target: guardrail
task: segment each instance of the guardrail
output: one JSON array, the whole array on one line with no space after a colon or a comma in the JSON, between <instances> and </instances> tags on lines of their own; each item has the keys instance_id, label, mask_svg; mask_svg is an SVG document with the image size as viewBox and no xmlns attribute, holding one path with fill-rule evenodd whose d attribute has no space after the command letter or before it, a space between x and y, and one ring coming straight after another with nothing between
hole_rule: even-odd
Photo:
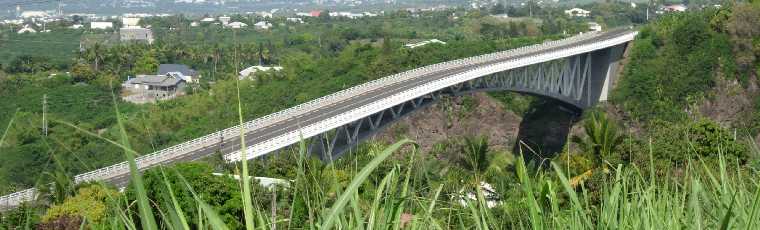
<instances>
[{"instance_id":1,"label":"guardrail","mask_svg":"<svg viewBox=\"0 0 760 230\"><path fill-rule=\"evenodd\" d=\"M337 127L346 123L346 121L352 121L359 117L365 117L394 105L407 101L411 98L415 98L433 92L421 86L410 89L388 98L395 98L399 95L406 95L402 99L390 100L386 98L380 100L339 115L293 131L275 137L261 143L258 143L248 148L248 153L249 159L260 156L275 150L295 143L299 137L307 138ZM241 160L240 150L236 152L225 155L225 159L232 161L237 161ZM605 40L614 43L619 43L621 41L628 41L632 39L632 35L628 34L629 35ZM535 56L543 55L539 53L528 57L524 57L519 60L529 60L525 63L535 62ZM460 74L445 78L449 80L457 78ZM479 67L472 71L482 70L488 67ZM564 57L561 53L553 57ZM457 79L461 82L471 79ZM593 45L584 45L584 47L593 47ZM376 106L371 109L367 109L372 105ZM552 45L561 44L557 42ZM456 83L446 85L447 87ZM434 82L443 81L440 79ZM444 88L439 86L437 89Z\"/></svg>"},{"instance_id":2,"label":"guardrail","mask_svg":"<svg viewBox=\"0 0 760 230\"><path fill-rule=\"evenodd\" d=\"M398 83L411 78L420 77L435 73L465 66L476 65L497 59L505 59L519 55L535 52L559 46L570 44L595 38L603 34L591 32L559 40L541 43L509 50L443 62L406 71L381 78L303 103L287 109L283 110L219 131L149 154L137 157L135 160L139 169L144 170L160 164L170 163L172 159L177 158L201 148L216 144L221 139L235 138L244 133L271 125L289 118L301 116L321 106L338 102L344 99L370 91L386 85ZM75 183L79 183L96 180L106 180L129 173L129 164L125 161L113 165L77 175L73 178ZM0 206L16 206L25 201L33 200L37 195L37 190L33 188L0 197ZM229 160L236 160L232 153L224 157ZM292 132L283 135L294 135Z\"/></svg>"}]
</instances>

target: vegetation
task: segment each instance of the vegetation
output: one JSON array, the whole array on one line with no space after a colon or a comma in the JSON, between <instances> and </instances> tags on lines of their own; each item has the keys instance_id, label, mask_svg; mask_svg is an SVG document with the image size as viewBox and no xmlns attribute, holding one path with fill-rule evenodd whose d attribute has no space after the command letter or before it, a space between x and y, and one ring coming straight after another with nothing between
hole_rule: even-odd
<instances>
[{"instance_id":1,"label":"vegetation","mask_svg":"<svg viewBox=\"0 0 760 230\"><path fill-rule=\"evenodd\" d=\"M204 161L163 166L139 172L134 161L134 152L146 152L218 129L397 71L444 60L528 44L552 37L505 38L508 33L492 32L481 36L501 39L463 38L449 42L443 50L439 45L404 50L387 35L376 39L383 44L370 44L348 39L322 40L274 50L285 54L276 59L287 71L239 81L229 72L239 64L228 65L213 85L202 83L199 91L184 98L145 106L128 105L116 100L113 85L96 83L105 76L153 70L153 58L161 62L185 49L160 50L162 46L119 46L103 48L105 53L132 53L124 59L139 60L138 67L112 60L96 52L79 61L76 73L46 80L46 72L22 72L0 79L1 93L13 96L48 94L76 87L114 97L110 103L93 105L90 121L64 111L53 113L49 135L40 135L41 122L34 102L6 101L23 109L4 113L0 118L9 125L0 140L0 163L5 167L5 150L12 150L24 167L51 165L48 176L53 185L38 202L30 202L13 211L0 214L0 228L77 229L264 229L268 228L381 229L513 229L586 229L595 228L634 229L755 229L760 228L760 154L753 129L734 131L742 125L719 123L700 113L697 105L711 99L719 80L735 81L745 90L756 86L758 52L740 48L758 41L754 28L745 23L760 15L760 6L741 4L721 10L709 10L667 15L644 27L630 50L622 78L613 94L613 103L588 110L561 153L553 157L539 155L528 145L520 143L514 153L491 146L485 136L443 140L428 152L406 139L395 143L367 142L342 158L325 163L307 154L305 141L298 148L243 162L227 163L212 156ZM88 162L72 160L90 147L94 155L129 161L131 182L123 194L101 184L87 184L75 189L66 180L74 165ZM511 94L492 94L505 104L518 106L521 115L531 114L523 105L538 101ZM288 182L263 187L252 176L284 179ZM203 63L190 55L175 60ZM33 159L19 157L28 152L37 153ZM4 180L22 180L0 174ZM755 99L750 109L760 108ZM265 60L261 55L247 61ZM37 183L27 176L24 183ZM119 140L102 144L103 139Z\"/></svg>"}]
</instances>

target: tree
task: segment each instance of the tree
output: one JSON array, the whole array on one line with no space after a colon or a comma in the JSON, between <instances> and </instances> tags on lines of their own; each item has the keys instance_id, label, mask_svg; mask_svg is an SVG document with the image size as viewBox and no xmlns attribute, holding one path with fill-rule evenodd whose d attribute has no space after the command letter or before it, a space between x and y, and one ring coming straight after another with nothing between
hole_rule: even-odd
<instances>
[{"instance_id":1,"label":"tree","mask_svg":"<svg viewBox=\"0 0 760 230\"><path fill-rule=\"evenodd\" d=\"M145 52L136 62L135 64L134 71L136 74L151 74L157 71L158 66L159 64L158 60L154 57L153 52Z\"/></svg>"},{"instance_id":2,"label":"tree","mask_svg":"<svg viewBox=\"0 0 760 230\"><path fill-rule=\"evenodd\" d=\"M616 124L609 120L606 115L600 112L592 112L589 117L585 120L583 127L586 135L585 138L575 135L572 138L572 142L576 143L585 152L593 154L597 158L597 162L600 163L607 157L616 150L617 146L621 144L623 139L621 135L619 135Z\"/></svg>"},{"instance_id":3,"label":"tree","mask_svg":"<svg viewBox=\"0 0 760 230\"><path fill-rule=\"evenodd\" d=\"M90 186L80 188L75 196L67 198L62 204L53 205L42 218L42 222L53 222L62 218L75 218L79 219L84 218L89 223L98 223L104 220L107 215L109 206L109 200L114 198L119 195L117 191L105 187L101 185L94 184Z\"/></svg>"},{"instance_id":4,"label":"tree","mask_svg":"<svg viewBox=\"0 0 760 230\"><path fill-rule=\"evenodd\" d=\"M72 75L74 80L78 82L89 82L95 79L95 73L92 68L88 65L83 63L78 63L72 67L71 74Z\"/></svg>"}]
</instances>

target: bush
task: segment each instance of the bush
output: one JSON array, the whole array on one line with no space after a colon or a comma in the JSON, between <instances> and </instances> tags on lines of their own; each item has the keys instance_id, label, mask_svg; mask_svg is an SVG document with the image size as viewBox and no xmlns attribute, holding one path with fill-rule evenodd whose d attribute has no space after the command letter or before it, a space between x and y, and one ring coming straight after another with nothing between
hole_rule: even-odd
<instances>
[{"instance_id":1,"label":"bush","mask_svg":"<svg viewBox=\"0 0 760 230\"><path fill-rule=\"evenodd\" d=\"M94 223L98 223L106 218L108 210L108 201L118 196L118 192L100 185L91 185L91 186L80 188L75 196L65 199L62 204L52 206L42 218L43 224L48 223L54 225L76 222L76 218L84 218L87 222Z\"/></svg>"},{"instance_id":2,"label":"bush","mask_svg":"<svg viewBox=\"0 0 760 230\"><path fill-rule=\"evenodd\" d=\"M652 136L654 152L654 156L659 159L668 160L675 164L684 164L689 158L694 159L716 160L720 153L730 159L739 159L740 163L746 163L749 157L748 152L748 147L744 144L735 140L732 134L714 122L706 119L703 119L696 122L692 122L683 124L677 124L662 122L655 125L656 126Z\"/></svg>"}]
</instances>

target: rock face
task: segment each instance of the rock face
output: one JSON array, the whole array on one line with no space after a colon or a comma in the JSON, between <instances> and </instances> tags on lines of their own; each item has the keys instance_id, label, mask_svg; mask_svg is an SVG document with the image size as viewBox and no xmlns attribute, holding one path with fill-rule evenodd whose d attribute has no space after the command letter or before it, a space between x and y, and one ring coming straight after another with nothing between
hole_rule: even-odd
<instances>
[{"instance_id":1,"label":"rock face","mask_svg":"<svg viewBox=\"0 0 760 230\"><path fill-rule=\"evenodd\" d=\"M732 127L739 126L742 121L751 114L753 108L752 95L751 90L746 90L737 80L729 80L722 77L716 77L716 85L709 93L711 97L710 100L706 100L698 106L700 114L709 118L725 127ZM755 85L752 81L749 85Z\"/></svg>"},{"instance_id":2,"label":"rock face","mask_svg":"<svg viewBox=\"0 0 760 230\"><path fill-rule=\"evenodd\" d=\"M404 118L374 137L377 140L390 143L404 137L409 137L420 145L422 152L428 152L435 144L451 138L470 136L486 136L489 140L490 148L507 151L511 151L518 134L522 118L507 109L495 99L483 93L477 93L470 96L444 98L437 103L414 113Z\"/></svg>"}]
</instances>

